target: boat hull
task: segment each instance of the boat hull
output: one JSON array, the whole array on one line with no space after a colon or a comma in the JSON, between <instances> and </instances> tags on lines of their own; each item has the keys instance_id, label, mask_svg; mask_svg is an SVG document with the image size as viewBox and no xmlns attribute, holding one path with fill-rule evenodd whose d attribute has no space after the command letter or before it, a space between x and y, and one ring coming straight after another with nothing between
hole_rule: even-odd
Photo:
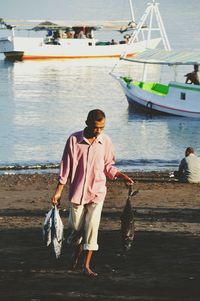
<instances>
[{"instance_id":1,"label":"boat hull","mask_svg":"<svg viewBox=\"0 0 200 301\"><path fill-rule=\"evenodd\" d=\"M200 86L184 84L173 82L169 82L169 92L165 95L158 95L142 89L136 86L128 84L121 79L120 78L120 83L124 91L128 101L136 110L140 110L149 114L160 114L167 114L184 117L200 118Z\"/></svg>"},{"instance_id":2,"label":"boat hull","mask_svg":"<svg viewBox=\"0 0 200 301\"><path fill-rule=\"evenodd\" d=\"M132 99L134 98L130 98L127 96L126 95L127 99L127 100L130 106L133 110L135 112L142 113L148 115L172 115L170 114L165 112L159 111L154 109L154 107L152 107L150 103L145 106L139 103L139 101L135 100Z\"/></svg>"},{"instance_id":3,"label":"boat hull","mask_svg":"<svg viewBox=\"0 0 200 301\"><path fill-rule=\"evenodd\" d=\"M117 58L121 56L121 54L125 52L129 56L134 56L136 52L143 51L146 47L146 41L137 42L133 44L102 45L96 45L96 40L86 39L60 39L58 45L54 45L45 43L43 38L6 37L8 38L0 38L0 52L4 54L6 58L11 59L19 59L23 60L30 59L64 59L105 58ZM156 48L160 41L160 38L150 40L148 47L152 48Z\"/></svg>"}]
</instances>

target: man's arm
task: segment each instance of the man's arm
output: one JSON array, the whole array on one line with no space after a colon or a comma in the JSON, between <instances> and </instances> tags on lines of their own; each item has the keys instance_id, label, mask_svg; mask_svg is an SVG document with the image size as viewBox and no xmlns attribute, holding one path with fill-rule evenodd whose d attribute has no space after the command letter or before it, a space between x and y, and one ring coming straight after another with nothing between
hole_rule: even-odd
<instances>
[{"instance_id":1,"label":"man's arm","mask_svg":"<svg viewBox=\"0 0 200 301\"><path fill-rule=\"evenodd\" d=\"M54 205L58 205L60 202L61 197L64 186L64 184L58 183L57 187L56 188L55 192L51 200L52 204Z\"/></svg>"},{"instance_id":2,"label":"man's arm","mask_svg":"<svg viewBox=\"0 0 200 301\"><path fill-rule=\"evenodd\" d=\"M60 166L60 171L58 180L59 180L54 194L51 199L52 204L55 205L59 204L60 202L60 200L65 183L66 184L69 174L71 165L70 154L70 139L68 139L66 144L65 147L62 158Z\"/></svg>"},{"instance_id":3,"label":"man's arm","mask_svg":"<svg viewBox=\"0 0 200 301\"><path fill-rule=\"evenodd\" d=\"M126 184L126 185L130 186L134 184L134 181L127 175L119 171L118 171L115 176L116 178L120 178L124 180Z\"/></svg>"},{"instance_id":4,"label":"man's arm","mask_svg":"<svg viewBox=\"0 0 200 301\"><path fill-rule=\"evenodd\" d=\"M179 170L178 170L180 174L183 174L185 170L186 166L185 158L183 158L180 163L179 166Z\"/></svg>"}]
</instances>

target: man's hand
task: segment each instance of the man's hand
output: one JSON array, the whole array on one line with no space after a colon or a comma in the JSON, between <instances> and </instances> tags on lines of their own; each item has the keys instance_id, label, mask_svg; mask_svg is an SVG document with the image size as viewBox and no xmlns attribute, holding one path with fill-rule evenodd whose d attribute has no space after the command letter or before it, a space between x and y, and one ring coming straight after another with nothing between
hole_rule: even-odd
<instances>
[{"instance_id":1,"label":"man's hand","mask_svg":"<svg viewBox=\"0 0 200 301\"><path fill-rule=\"evenodd\" d=\"M126 185L128 186L132 186L134 183L133 179L132 179L126 175L125 174L124 180Z\"/></svg>"},{"instance_id":2,"label":"man's hand","mask_svg":"<svg viewBox=\"0 0 200 301\"><path fill-rule=\"evenodd\" d=\"M123 179L126 185L128 186L132 186L134 183L133 179L132 179L127 175L123 173L119 172L117 172L116 175L117 178L119 178Z\"/></svg>"},{"instance_id":3,"label":"man's hand","mask_svg":"<svg viewBox=\"0 0 200 301\"><path fill-rule=\"evenodd\" d=\"M64 185L60 183L58 183L56 190L51 200L51 203L54 205L59 205L60 203L61 196Z\"/></svg>"},{"instance_id":4,"label":"man's hand","mask_svg":"<svg viewBox=\"0 0 200 301\"><path fill-rule=\"evenodd\" d=\"M51 201L53 205L59 205L60 204L61 194L57 194L55 193L52 198Z\"/></svg>"}]
</instances>

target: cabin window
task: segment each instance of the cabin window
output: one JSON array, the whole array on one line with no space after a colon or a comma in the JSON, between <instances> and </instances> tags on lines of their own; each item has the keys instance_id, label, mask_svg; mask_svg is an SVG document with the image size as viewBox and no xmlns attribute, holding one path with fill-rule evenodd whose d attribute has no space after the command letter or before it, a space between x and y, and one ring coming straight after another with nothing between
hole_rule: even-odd
<instances>
[{"instance_id":1,"label":"cabin window","mask_svg":"<svg viewBox=\"0 0 200 301\"><path fill-rule=\"evenodd\" d=\"M186 93L182 92L181 91L180 98L182 100L186 100Z\"/></svg>"}]
</instances>

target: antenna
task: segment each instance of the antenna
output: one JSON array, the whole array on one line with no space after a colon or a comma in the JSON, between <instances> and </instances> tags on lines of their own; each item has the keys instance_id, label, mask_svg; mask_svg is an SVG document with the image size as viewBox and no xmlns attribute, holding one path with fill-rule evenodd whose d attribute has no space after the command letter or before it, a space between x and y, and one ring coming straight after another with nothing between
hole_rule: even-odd
<instances>
[{"instance_id":1,"label":"antenna","mask_svg":"<svg viewBox=\"0 0 200 301\"><path fill-rule=\"evenodd\" d=\"M133 8L132 0L129 0L130 9L131 11L132 21L135 22L136 20L135 21L135 16Z\"/></svg>"}]
</instances>

